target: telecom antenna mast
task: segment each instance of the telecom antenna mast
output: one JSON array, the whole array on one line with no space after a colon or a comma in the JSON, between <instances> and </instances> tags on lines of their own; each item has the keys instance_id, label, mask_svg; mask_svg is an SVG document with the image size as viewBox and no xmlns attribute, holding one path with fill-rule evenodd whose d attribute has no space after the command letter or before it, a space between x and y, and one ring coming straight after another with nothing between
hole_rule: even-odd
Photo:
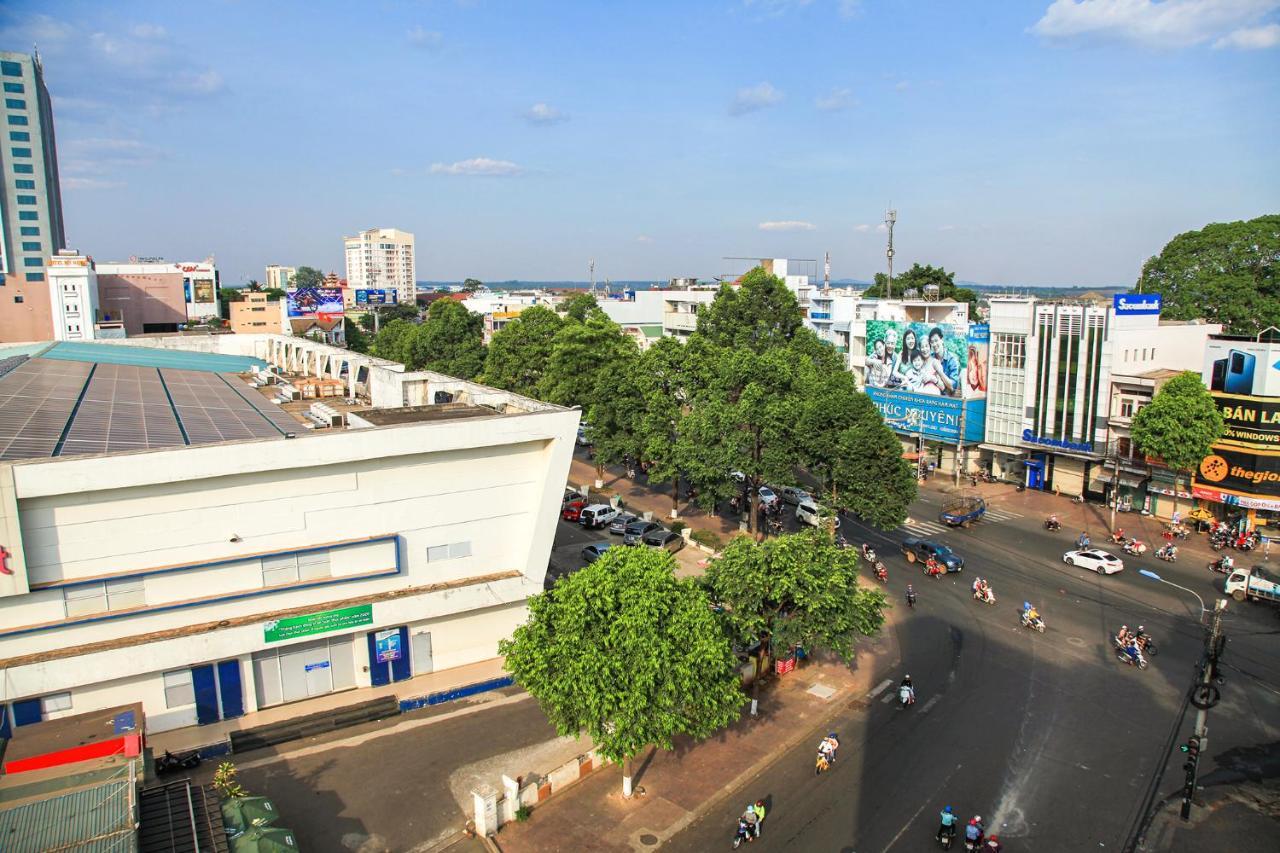
<instances>
[{"instance_id":1,"label":"telecom antenna mast","mask_svg":"<svg viewBox=\"0 0 1280 853\"><path fill-rule=\"evenodd\" d=\"M596 295L596 286L594 270L595 266L595 262L594 259L590 259L589 263L590 279L590 293L594 298Z\"/></svg>"},{"instance_id":2,"label":"telecom antenna mast","mask_svg":"<svg viewBox=\"0 0 1280 853\"><path fill-rule=\"evenodd\" d=\"M891 208L886 215L885 223L887 227L888 239L886 253L888 269L888 282L886 290L886 298L891 298L892 285L893 279L893 261L895 252L893 245L893 233L897 215L896 210Z\"/></svg>"},{"instance_id":3,"label":"telecom antenna mast","mask_svg":"<svg viewBox=\"0 0 1280 853\"><path fill-rule=\"evenodd\" d=\"M824 290L830 289L830 254L828 250L824 257Z\"/></svg>"}]
</instances>

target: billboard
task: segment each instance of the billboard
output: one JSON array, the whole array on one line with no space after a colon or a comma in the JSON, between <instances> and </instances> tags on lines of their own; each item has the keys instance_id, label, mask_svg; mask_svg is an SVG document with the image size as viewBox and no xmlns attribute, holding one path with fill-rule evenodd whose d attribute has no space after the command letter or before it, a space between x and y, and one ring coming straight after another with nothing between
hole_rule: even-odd
<instances>
[{"instance_id":1,"label":"billboard","mask_svg":"<svg viewBox=\"0 0 1280 853\"><path fill-rule=\"evenodd\" d=\"M213 279L193 279L192 284L194 303L201 304L207 304L215 302L215 287Z\"/></svg>"},{"instance_id":2,"label":"billboard","mask_svg":"<svg viewBox=\"0 0 1280 853\"><path fill-rule=\"evenodd\" d=\"M865 391L891 428L903 435L937 439L953 443L959 441L963 429L963 440L967 442L979 442L983 440L985 427L986 403L984 399L964 400L902 391L889 391L881 388L867 387Z\"/></svg>"},{"instance_id":3,"label":"billboard","mask_svg":"<svg viewBox=\"0 0 1280 853\"><path fill-rule=\"evenodd\" d=\"M377 305L396 304L398 300L398 291L394 289L357 289L355 293L355 305Z\"/></svg>"},{"instance_id":4,"label":"billboard","mask_svg":"<svg viewBox=\"0 0 1280 853\"><path fill-rule=\"evenodd\" d=\"M1243 450L1218 445L1214 447L1213 452L1202 460L1193 480L1193 494L1197 497L1225 503L1255 508L1280 509L1280 453Z\"/></svg>"},{"instance_id":5,"label":"billboard","mask_svg":"<svg viewBox=\"0 0 1280 853\"><path fill-rule=\"evenodd\" d=\"M1237 395L1251 395L1269 397L1280 397L1280 345L1267 342L1211 339L1206 344L1206 359L1202 379L1211 391Z\"/></svg>"},{"instance_id":6,"label":"billboard","mask_svg":"<svg viewBox=\"0 0 1280 853\"><path fill-rule=\"evenodd\" d=\"M989 331L986 325L960 325L878 320L869 320L866 324L866 353L864 387L890 393L906 393L923 396L974 399L985 397Z\"/></svg>"},{"instance_id":7,"label":"billboard","mask_svg":"<svg viewBox=\"0 0 1280 853\"><path fill-rule=\"evenodd\" d=\"M1211 394L1224 420L1225 432L1219 443L1230 446L1280 453L1280 398L1261 397L1215 393Z\"/></svg>"},{"instance_id":8,"label":"billboard","mask_svg":"<svg viewBox=\"0 0 1280 853\"><path fill-rule=\"evenodd\" d=\"M1159 315L1161 311L1161 297L1160 293L1142 294L1114 294L1113 299L1113 306L1115 313L1119 316Z\"/></svg>"},{"instance_id":9,"label":"billboard","mask_svg":"<svg viewBox=\"0 0 1280 853\"><path fill-rule=\"evenodd\" d=\"M342 316L344 312L343 296L341 288L302 288L287 291L287 314L289 318L310 318L322 315L331 315Z\"/></svg>"}]
</instances>

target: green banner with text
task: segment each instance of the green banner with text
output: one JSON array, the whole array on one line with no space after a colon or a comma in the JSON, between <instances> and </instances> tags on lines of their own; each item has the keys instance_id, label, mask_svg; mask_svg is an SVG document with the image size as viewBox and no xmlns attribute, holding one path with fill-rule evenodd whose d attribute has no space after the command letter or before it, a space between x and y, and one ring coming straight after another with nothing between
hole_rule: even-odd
<instances>
[{"instance_id":1,"label":"green banner with text","mask_svg":"<svg viewBox=\"0 0 1280 853\"><path fill-rule=\"evenodd\" d=\"M372 604L367 604L270 621L264 624L264 641L269 643L283 641L305 636L329 632L372 624Z\"/></svg>"}]
</instances>

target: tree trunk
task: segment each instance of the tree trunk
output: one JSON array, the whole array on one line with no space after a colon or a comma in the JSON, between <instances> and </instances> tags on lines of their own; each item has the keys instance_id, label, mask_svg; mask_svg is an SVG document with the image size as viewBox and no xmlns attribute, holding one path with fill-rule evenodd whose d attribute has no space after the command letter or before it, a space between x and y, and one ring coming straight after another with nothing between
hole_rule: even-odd
<instances>
[{"instance_id":1,"label":"tree trunk","mask_svg":"<svg viewBox=\"0 0 1280 853\"><path fill-rule=\"evenodd\" d=\"M632 762L632 757L628 756L624 759L623 766L623 794L624 798L630 798L633 793Z\"/></svg>"},{"instance_id":2,"label":"tree trunk","mask_svg":"<svg viewBox=\"0 0 1280 853\"><path fill-rule=\"evenodd\" d=\"M678 473L673 479L672 483L673 487L671 517L674 518L678 517L679 483L680 481Z\"/></svg>"},{"instance_id":3,"label":"tree trunk","mask_svg":"<svg viewBox=\"0 0 1280 853\"><path fill-rule=\"evenodd\" d=\"M769 638L767 634L760 637L760 646L757 654L756 661L755 671L752 683L751 704L750 713L752 717L757 716L758 710L758 697L760 684L764 670L764 662L766 651L769 645Z\"/></svg>"}]
</instances>

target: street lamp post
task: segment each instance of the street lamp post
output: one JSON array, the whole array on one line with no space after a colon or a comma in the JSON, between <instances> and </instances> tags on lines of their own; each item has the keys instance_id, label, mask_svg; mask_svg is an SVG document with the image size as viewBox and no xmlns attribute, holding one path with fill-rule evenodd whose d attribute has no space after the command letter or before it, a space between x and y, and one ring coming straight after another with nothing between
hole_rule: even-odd
<instances>
[{"instance_id":1,"label":"street lamp post","mask_svg":"<svg viewBox=\"0 0 1280 853\"><path fill-rule=\"evenodd\" d=\"M1208 611L1203 599L1198 593L1188 588L1163 579L1160 575L1153 571L1146 569L1140 569L1139 574L1193 595L1200 604L1201 611L1199 620L1202 626L1205 621L1205 616Z\"/></svg>"}]
</instances>

